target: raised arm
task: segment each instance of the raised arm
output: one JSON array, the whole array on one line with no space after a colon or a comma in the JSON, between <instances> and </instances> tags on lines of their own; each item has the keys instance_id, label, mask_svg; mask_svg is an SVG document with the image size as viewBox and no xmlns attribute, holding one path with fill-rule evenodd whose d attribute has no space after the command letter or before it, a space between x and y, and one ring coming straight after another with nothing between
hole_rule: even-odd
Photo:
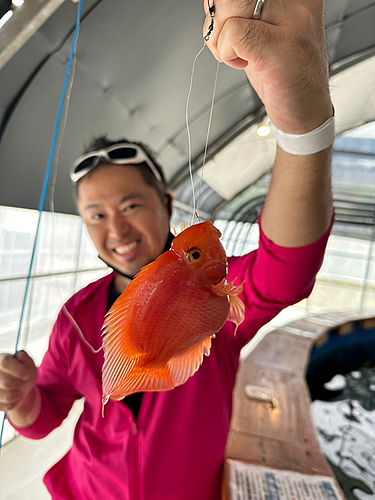
<instances>
[{"instance_id":1,"label":"raised arm","mask_svg":"<svg viewBox=\"0 0 375 500\"><path fill-rule=\"evenodd\" d=\"M207 44L217 59L232 67L245 70L251 84L264 104L269 118L275 127L284 133L293 135L287 139L301 150L297 153L305 153L311 136L304 139L305 146L294 136L308 133L323 125L333 114L328 85L328 69L323 18L323 0L266 0L259 20L252 19L257 0L215 0L214 28ZM328 136L329 130L320 134L323 150L313 154L292 154L285 151L278 145L270 186L262 216L262 228L265 235L276 244L285 247L300 247L316 241L329 227L333 213L331 187L331 146L324 145L324 136ZM204 30L205 34L211 17L207 16ZM205 1L206 14L209 7Z\"/></svg>"}]
</instances>

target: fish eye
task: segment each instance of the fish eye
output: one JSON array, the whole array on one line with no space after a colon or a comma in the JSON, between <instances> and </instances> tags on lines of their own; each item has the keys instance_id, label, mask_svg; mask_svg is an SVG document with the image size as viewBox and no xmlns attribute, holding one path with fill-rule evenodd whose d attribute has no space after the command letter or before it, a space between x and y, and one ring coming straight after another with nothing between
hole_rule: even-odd
<instances>
[{"instance_id":1,"label":"fish eye","mask_svg":"<svg viewBox=\"0 0 375 500\"><path fill-rule=\"evenodd\" d=\"M191 262L196 262L200 259L201 255L201 251L199 249L195 248L192 249L187 252L187 254L188 260Z\"/></svg>"}]
</instances>

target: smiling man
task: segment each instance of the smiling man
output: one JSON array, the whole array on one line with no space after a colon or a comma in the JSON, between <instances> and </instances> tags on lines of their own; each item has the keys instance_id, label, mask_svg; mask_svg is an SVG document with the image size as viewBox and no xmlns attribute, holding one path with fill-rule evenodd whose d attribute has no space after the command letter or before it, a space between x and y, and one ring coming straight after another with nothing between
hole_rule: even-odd
<instances>
[{"instance_id":1,"label":"smiling man","mask_svg":"<svg viewBox=\"0 0 375 500\"><path fill-rule=\"evenodd\" d=\"M101 259L111 267L121 272L117 273L114 281L117 291L121 293L130 282L126 276L132 277L145 265L156 259L164 251L169 235L169 222L171 215L171 196L167 194L165 180L160 166L137 144L128 143L124 140L113 143L103 137L95 140L90 144L89 151L76 161L72 169L72 178L76 183L76 196L78 209ZM124 176L124 163L118 165L133 153L138 164L128 164ZM112 156L117 164L110 163ZM148 164L143 160L147 158ZM153 165L152 171L149 165Z\"/></svg>"},{"instance_id":2,"label":"smiling man","mask_svg":"<svg viewBox=\"0 0 375 500\"><path fill-rule=\"evenodd\" d=\"M60 425L76 399L85 398L84 410L76 426L72 448L45 476L45 483L54 500L131 500L219 500L221 496L221 474L232 409L232 395L241 349L259 329L285 307L309 296L322 261L333 214L330 178L331 146L334 137L333 112L328 89L328 76L324 34L322 0L261 1L217 0L208 46L216 58L233 67L244 70L262 100L275 127L278 146L269 192L260 221L259 249L241 258L228 258L228 280L245 281L241 298L245 305L245 319L234 337L234 326L227 321L213 341L210 356L205 358L201 368L181 386L169 391L131 395L120 401L109 400L104 419L101 413L103 353L93 353L79 336L71 319L79 326L86 340L97 349L101 346L101 329L106 312L135 273L169 247L170 201L160 168L144 148L137 143L98 141L74 163L71 176L77 187L77 205L100 257L114 269L113 273L89 285L71 298L60 312L52 332L48 350L38 370L27 353L19 352L17 358L4 354L0 356L0 407L20 433L32 439L42 438ZM212 19L208 15L205 34Z\"/></svg>"}]
</instances>

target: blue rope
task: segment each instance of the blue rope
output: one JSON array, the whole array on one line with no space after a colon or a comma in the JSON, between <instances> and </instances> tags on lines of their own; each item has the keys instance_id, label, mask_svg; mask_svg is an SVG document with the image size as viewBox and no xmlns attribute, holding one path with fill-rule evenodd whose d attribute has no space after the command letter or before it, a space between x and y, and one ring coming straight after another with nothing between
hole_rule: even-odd
<instances>
[{"instance_id":1,"label":"blue rope","mask_svg":"<svg viewBox=\"0 0 375 500\"><path fill-rule=\"evenodd\" d=\"M17 355L18 349L28 294L29 286L32 272L39 232L41 219L44 206L54 157L59 130L66 96L70 73L75 50L76 43L80 22L83 3L84 0L80 0L77 16L76 23L71 46L69 58L66 70L63 88L61 95L59 107L55 125L53 137L48 160L38 209L39 212L37 226L34 239L30 263L28 273L26 280L26 284L21 311L21 313L16 341L14 357ZM1 451L3 434L6 414L4 414L0 435L0 453Z\"/></svg>"}]
</instances>

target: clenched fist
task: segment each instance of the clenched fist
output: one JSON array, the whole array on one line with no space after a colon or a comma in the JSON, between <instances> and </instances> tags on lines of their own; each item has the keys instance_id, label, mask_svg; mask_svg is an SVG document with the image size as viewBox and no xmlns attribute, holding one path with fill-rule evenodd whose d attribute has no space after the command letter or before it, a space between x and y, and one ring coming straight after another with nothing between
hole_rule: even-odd
<instances>
[{"instance_id":1,"label":"clenched fist","mask_svg":"<svg viewBox=\"0 0 375 500\"><path fill-rule=\"evenodd\" d=\"M244 69L251 84L264 104L271 122L278 128L286 133L297 134L305 133L318 127L333 115L328 86L328 66L323 19L323 0L266 0L259 20L253 20L253 16L256 0L210 0L209 4L215 7L214 26L207 45L217 60L237 69ZM211 21L206 0L204 4L207 16L203 31L205 35Z\"/></svg>"},{"instance_id":2,"label":"clenched fist","mask_svg":"<svg viewBox=\"0 0 375 500\"><path fill-rule=\"evenodd\" d=\"M38 390L35 386L37 375L37 368L29 355L23 351L19 351L15 357L10 354L0 354L0 410L6 412L11 421L16 425L21 426L29 425L35 420L39 413L40 409L40 395Z\"/></svg>"}]
</instances>

